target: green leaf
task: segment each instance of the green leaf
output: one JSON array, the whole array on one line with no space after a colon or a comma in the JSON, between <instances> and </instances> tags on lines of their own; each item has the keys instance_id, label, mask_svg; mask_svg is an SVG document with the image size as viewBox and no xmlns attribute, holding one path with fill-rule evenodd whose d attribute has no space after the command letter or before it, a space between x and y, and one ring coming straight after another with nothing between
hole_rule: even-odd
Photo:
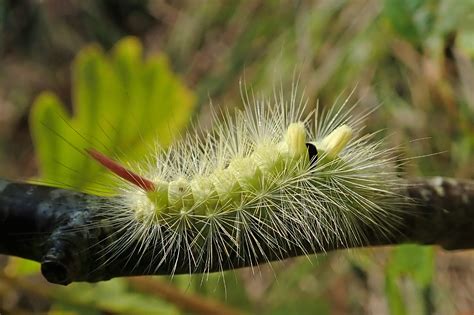
<instances>
[{"instance_id":1,"label":"green leaf","mask_svg":"<svg viewBox=\"0 0 474 315\"><path fill-rule=\"evenodd\" d=\"M403 245L395 248L392 254L391 261L388 268L388 273L398 276L401 275L409 275L415 280L418 285L425 287L431 284L434 268L434 255L433 248L428 246L408 245Z\"/></svg>"},{"instance_id":2,"label":"green leaf","mask_svg":"<svg viewBox=\"0 0 474 315\"><path fill-rule=\"evenodd\" d=\"M27 276L39 273L40 268L40 264L37 262L29 260L16 257L10 257L7 265L4 269L4 271L8 276L12 277Z\"/></svg>"},{"instance_id":3,"label":"green leaf","mask_svg":"<svg viewBox=\"0 0 474 315\"><path fill-rule=\"evenodd\" d=\"M152 314L175 315L180 313L177 308L159 299L141 294L129 291L127 283L125 279L114 279L109 281L96 284L76 283L63 290L58 290L56 296L57 303L52 307L56 311L74 311L80 314L92 314L104 312L118 314L134 314L141 315Z\"/></svg>"},{"instance_id":4,"label":"green leaf","mask_svg":"<svg viewBox=\"0 0 474 315\"><path fill-rule=\"evenodd\" d=\"M434 252L433 247L413 245L402 245L395 248L392 254L389 264L386 269L385 281L385 288L388 300L389 308L392 315L400 315L414 313L407 310L416 308L425 310L429 301L425 301L427 296L425 293L429 291L432 282L434 270ZM416 292L412 295L409 302L405 297L407 296L400 284L402 280L406 281L410 281L415 284Z\"/></svg>"},{"instance_id":5,"label":"green leaf","mask_svg":"<svg viewBox=\"0 0 474 315\"><path fill-rule=\"evenodd\" d=\"M61 102L53 93L43 92L36 100L31 111L30 120L32 135L37 154L41 180L64 187L69 187L85 191L112 193L103 187L110 185L113 177L104 176L106 170L86 155L84 149L93 148L113 158L122 158L130 162L136 161L153 152L156 139L165 148L187 125L195 104L195 96L171 70L165 56L161 54L152 56L144 61L142 55L142 46L138 40L130 37L119 41L110 54L105 54L100 47L93 45L80 51L73 64L73 84L72 88L73 112L71 117Z\"/></svg>"}]
</instances>

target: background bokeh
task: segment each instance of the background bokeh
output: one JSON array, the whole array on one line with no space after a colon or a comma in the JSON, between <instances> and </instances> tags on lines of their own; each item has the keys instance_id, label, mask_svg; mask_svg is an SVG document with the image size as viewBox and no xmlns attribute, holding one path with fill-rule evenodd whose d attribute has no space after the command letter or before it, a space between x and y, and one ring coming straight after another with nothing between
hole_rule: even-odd
<instances>
[{"instance_id":1,"label":"background bokeh","mask_svg":"<svg viewBox=\"0 0 474 315\"><path fill-rule=\"evenodd\" d=\"M124 37L132 35L143 47L145 58L159 54L164 58L169 69L193 95L193 111L185 114L191 120L209 124L209 103L228 108L241 105L239 81L243 80L256 93L271 96L275 88L286 90L297 80L311 104L330 105L341 95L346 95L354 88L353 101L360 101L362 108L380 107L367 121L368 131L384 129L393 145L402 145L404 157L422 156L406 166L407 177L439 175L474 179L474 0L410 0L228 1L103 0L99 1L57 0L0 0L0 176L12 179L30 178L38 174L39 160L33 145L29 123L31 106L42 91L50 90L70 113L75 102L74 67L86 49L102 47L104 56ZM18 259L0 258L0 311L15 314L43 313L58 314L178 314L194 313L182 310L182 303L189 297L211 303L220 303L221 310L268 314L474 314L474 257L471 251L448 253L437 248L410 246L339 252L313 258L294 259L253 270L244 270L226 274L224 284L217 274L204 281L201 277L147 278L136 282L120 279L95 285L75 284L65 288L49 285L37 273L38 265ZM175 299L165 296L170 289Z\"/></svg>"}]
</instances>

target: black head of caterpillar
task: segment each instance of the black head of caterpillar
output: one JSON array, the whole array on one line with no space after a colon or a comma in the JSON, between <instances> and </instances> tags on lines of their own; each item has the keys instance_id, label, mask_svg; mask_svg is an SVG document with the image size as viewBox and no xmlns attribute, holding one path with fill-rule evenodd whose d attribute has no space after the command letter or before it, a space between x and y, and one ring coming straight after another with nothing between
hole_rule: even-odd
<instances>
[{"instance_id":1,"label":"black head of caterpillar","mask_svg":"<svg viewBox=\"0 0 474 315\"><path fill-rule=\"evenodd\" d=\"M312 143L307 142L306 145L307 150L308 154L309 160L312 166L315 166L317 161L318 155L318 151L315 145Z\"/></svg>"}]
</instances>

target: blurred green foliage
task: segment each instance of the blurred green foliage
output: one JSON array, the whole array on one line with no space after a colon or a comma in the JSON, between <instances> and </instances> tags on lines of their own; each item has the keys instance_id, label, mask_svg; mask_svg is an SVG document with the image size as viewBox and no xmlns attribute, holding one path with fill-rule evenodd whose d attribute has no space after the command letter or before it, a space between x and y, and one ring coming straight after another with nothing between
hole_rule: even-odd
<instances>
[{"instance_id":1,"label":"blurred green foliage","mask_svg":"<svg viewBox=\"0 0 474 315\"><path fill-rule=\"evenodd\" d=\"M105 312L109 312L113 314L123 314L146 315L154 314L161 315L176 315L180 314L177 308L161 300L135 292L131 292L129 287L124 279L114 279L116 280L101 283L97 285L93 286L89 284L74 284L69 288L62 290L58 290L56 299L57 303L53 306L52 310L56 314L67 311L71 314L82 314L99 315Z\"/></svg>"},{"instance_id":2,"label":"blurred green foliage","mask_svg":"<svg viewBox=\"0 0 474 315\"><path fill-rule=\"evenodd\" d=\"M74 66L74 80L69 81L69 62L85 43L96 41L108 49L121 37L131 34L141 37L146 51L162 51L169 57L171 66L194 91L202 118L206 122L208 99L222 107L239 103L239 80L243 79L254 91L270 96L277 85L288 91L296 78L312 104L319 100L322 106L330 104L346 89L355 88L355 99L360 99L362 109L382 105L367 121L367 131L386 129L394 146L402 143L405 157L427 156L411 161L406 167L407 176L440 175L474 178L474 172L474 5L474 0L404 0L236 1L181 1L174 3L163 1L63 1L61 6L57 1L0 1L0 58L5 61L0 70L0 97L2 117L10 117L0 128L0 162L4 170L16 169L22 175L34 173L30 153L20 151L13 143L28 143L22 137L27 106L37 92L46 88L53 89L59 98L48 93L38 98L34 111L42 112L44 122L59 134L72 125L83 134L93 134L87 143L71 131L64 137L83 146L91 144L126 158L135 151L124 148L117 152L107 150L126 132L122 130L112 142L104 138L101 130L119 122L128 102L141 92L126 80L138 75L136 69L126 62L122 67L117 47L109 58L96 46L90 47L80 54ZM473 291L474 273L471 260L464 260L451 254L449 260L433 248L406 245L392 250L358 251L354 254L334 253L309 261L305 258L291 260L254 270L226 274L225 286L218 274L209 278L180 276L170 281L190 294L199 294L219 300L250 313L277 314L454 314L458 312L472 312L474 302L466 292ZM71 309L75 313L90 313L95 307L100 312L135 313L121 304L115 310L93 299L82 300L69 292L95 292L109 303L107 291L120 301L134 300L136 295L125 288L122 279L98 285L75 285L49 297L57 310ZM109 77L111 72L117 74L118 95L109 95L121 110L104 110L111 115L112 124L96 116L94 126L69 120L69 110L60 106L59 99L74 105L74 115L80 106L90 106L96 85L91 83ZM75 170L85 167L92 171L98 166L88 165L80 155L66 161L60 152L47 149L51 130L34 141L49 152L43 153ZM20 278L22 268L16 260L7 267ZM66 167L61 171L74 185L73 174ZM163 311L172 313L177 310L167 304ZM57 145L67 147L66 143L56 135ZM133 57L143 68L150 64ZM79 75L92 77L79 84ZM123 54L141 55L133 49ZM84 96L79 103L77 93L82 90ZM150 113L152 120L165 121ZM70 88L73 92L72 100L68 102ZM38 154L40 165L46 158ZM82 59L82 71L76 70ZM115 135L111 127L106 134ZM142 127L153 126L148 121Z\"/></svg>"},{"instance_id":3,"label":"blurred green foliage","mask_svg":"<svg viewBox=\"0 0 474 315\"><path fill-rule=\"evenodd\" d=\"M35 102L31 111L31 130L38 158L41 181L57 183L64 187L100 192L107 186L106 170L86 154L84 149L94 148L109 156L123 157L130 162L151 154L156 150L155 141L159 141L159 145L166 147L172 140L189 122L195 101L195 97L170 70L166 58L162 55L153 56L143 63L141 45L137 39L129 38L118 42L110 57L105 56L99 47L93 46L83 49L78 55L73 66L73 115L70 119L64 107L56 96L49 92L42 93ZM101 184L96 184L98 177Z\"/></svg>"},{"instance_id":4,"label":"blurred green foliage","mask_svg":"<svg viewBox=\"0 0 474 315\"><path fill-rule=\"evenodd\" d=\"M414 245L401 245L394 249L386 269L385 287L390 311L392 315L421 314L429 314L433 312L432 305L432 297L430 293L433 278L434 266L434 253L433 248ZM413 281L414 287L408 295L405 295L404 288L402 282L407 280Z\"/></svg>"}]
</instances>

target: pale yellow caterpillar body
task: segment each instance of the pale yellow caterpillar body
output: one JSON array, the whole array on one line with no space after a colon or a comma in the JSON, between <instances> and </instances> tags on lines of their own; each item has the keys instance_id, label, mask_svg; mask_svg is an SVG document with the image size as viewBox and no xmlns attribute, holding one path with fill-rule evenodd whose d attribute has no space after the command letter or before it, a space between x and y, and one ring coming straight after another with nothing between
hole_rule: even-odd
<instances>
[{"instance_id":1,"label":"pale yellow caterpillar body","mask_svg":"<svg viewBox=\"0 0 474 315\"><path fill-rule=\"evenodd\" d=\"M150 270L158 270L162 264L177 261L184 261L190 273L198 266L204 271L216 271L237 258L250 266L269 260L288 257L289 252L309 253L308 245L324 249L327 244L338 244L342 247L361 243L366 225L389 235L396 227L398 210L403 201L398 192L402 184L397 170L395 149L385 148L383 140L376 140L374 134L363 134L362 121L366 115L355 115L356 106L349 106L347 100L320 114L317 108L309 113L307 103L294 92L288 101L280 94L272 100L257 100L244 93L244 109L216 116L211 130L195 127L188 135L165 150L157 148L155 156L147 158L145 163L131 167L119 184L119 193L109 204L101 205L101 218L113 226L120 226L120 236L103 252L109 263L119 254L138 242L142 247L132 249L135 256L130 261L138 261L151 249ZM98 153L92 153L97 160L111 169Z\"/></svg>"}]
</instances>

